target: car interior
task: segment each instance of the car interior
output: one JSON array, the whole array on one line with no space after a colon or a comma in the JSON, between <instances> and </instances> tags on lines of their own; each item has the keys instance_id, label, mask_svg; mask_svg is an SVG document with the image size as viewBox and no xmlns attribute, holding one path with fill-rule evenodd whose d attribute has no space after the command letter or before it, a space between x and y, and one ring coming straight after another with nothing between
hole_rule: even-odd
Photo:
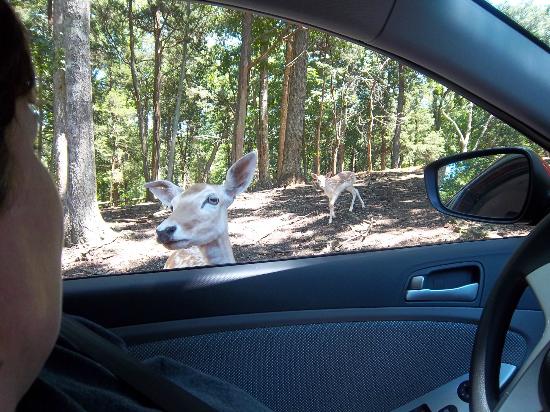
<instances>
[{"instance_id":1,"label":"car interior","mask_svg":"<svg viewBox=\"0 0 550 412\"><path fill-rule=\"evenodd\" d=\"M162 354L239 386L274 411L510 411L547 409L549 383L545 374L549 339L545 306L550 305L550 282L543 277L550 257L547 247L550 234L546 181L548 174L541 165L531 179L524 210L530 213L500 223L521 222L536 226L530 236L338 254L261 262L64 280L64 313L85 317L112 330L127 342L130 353L142 360ZM482 107L549 151L550 147L550 48L482 0L418 1L399 0L337 1L301 0L219 0L210 4L250 11L314 27L394 58L438 81ZM435 191L437 172L425 177ZM445 212L437 196L429 196L434 206Z\"/></svg>"}]
</instances>

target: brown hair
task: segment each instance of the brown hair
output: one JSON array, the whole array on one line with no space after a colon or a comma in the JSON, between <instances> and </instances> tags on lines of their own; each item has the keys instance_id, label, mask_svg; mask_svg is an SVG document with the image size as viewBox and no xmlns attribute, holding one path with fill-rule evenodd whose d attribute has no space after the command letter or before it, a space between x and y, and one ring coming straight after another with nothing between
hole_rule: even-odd
<instances>
[{"instance_id":1,"label":"brown hair","mask_svg":"<svg viewBox=\"0 0 550 412\"><path fill-rule=\"evenodd\" d=\"M5 136L6 127L12 122L15 115L15 105L17 98L29 94L35 86L35 76L25 29L11 6L4 0L0 0L0 207L4 204L10 185L10 158Z\"/></svg>"}]
</instances>

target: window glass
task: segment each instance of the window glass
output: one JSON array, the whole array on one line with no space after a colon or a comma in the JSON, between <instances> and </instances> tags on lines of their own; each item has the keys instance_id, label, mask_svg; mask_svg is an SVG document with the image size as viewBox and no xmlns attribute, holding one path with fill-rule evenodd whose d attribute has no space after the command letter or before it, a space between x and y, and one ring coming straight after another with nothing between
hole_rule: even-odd
<instances>
[{"instance_id":1,"label":"window glass","mask_svg":"<svg viewBox=\"0 0 550 412\"><path fill-rule=\"evenodd\" d=\"M65 202L67 235L62 264L65 277L157 270L167 266L216 264L233 261L246 262L325 254L524 235L529 231L525 226L500 226L450 219L429 206L424 188L423 167L435 159L460 152L502 146L526 146L545 156L543 151L509 126L446 87L387 57L319 31L265 17L207 5L175 1L148 2L141 0L94 0L90 14L90 32L49 9L47 0L29 2L13 1L31 31L33 57L37 66L40 125L35 149L57 183ZM227 173L234 161L254 150L259 156L256 170L250 157ZM340 183L349 184L335 203L332 219L329 198ZM225 219L224 206L234 199ZM201 244L200 249L186 247Z\"/></svg>"}]
</instances>

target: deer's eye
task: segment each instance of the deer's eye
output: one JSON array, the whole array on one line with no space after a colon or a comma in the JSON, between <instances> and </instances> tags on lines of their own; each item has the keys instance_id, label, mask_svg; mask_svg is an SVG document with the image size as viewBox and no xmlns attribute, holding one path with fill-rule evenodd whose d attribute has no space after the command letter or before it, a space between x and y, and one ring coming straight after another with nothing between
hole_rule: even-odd
<instances>
[{"instance_id":1,"label":"deer's eye","mask_svg":"<svg viewBox=\"0 0 550 412\"><path fill-rule=\"evenodd\" d=\"M218 205L219 201L219 199L216 195L212 194L211 193L203 203L201 207L202 209L206 203L214 206Z\"/></svg>"},{"instance_id":2,"label":"deer's eye","mask_svg":"<svg viewBox=\"0 0 550 412\"><path fill-rule=\"evenodd\" d=\"M170 211L173 212L174 208L171 204L170 209Z\"/></svg>"}]
</instances>

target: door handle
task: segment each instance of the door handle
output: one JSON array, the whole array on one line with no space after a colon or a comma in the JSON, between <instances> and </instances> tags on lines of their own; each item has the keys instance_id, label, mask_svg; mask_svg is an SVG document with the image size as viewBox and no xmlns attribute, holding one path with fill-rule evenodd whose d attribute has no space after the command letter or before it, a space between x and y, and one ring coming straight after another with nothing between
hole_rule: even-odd
<instances>
[{"instance_id":1,"label":"door handle","mask_svg":"<svg viewBox=\"0 0 550 412\"><path fill-rule=\"evenodd\" d=\"M447 289L408 289L406 293L406 301L444 301L463 302L475 300L479 287L479 283L472 283L463 286Z\"/></svg>"}]
</instances>

